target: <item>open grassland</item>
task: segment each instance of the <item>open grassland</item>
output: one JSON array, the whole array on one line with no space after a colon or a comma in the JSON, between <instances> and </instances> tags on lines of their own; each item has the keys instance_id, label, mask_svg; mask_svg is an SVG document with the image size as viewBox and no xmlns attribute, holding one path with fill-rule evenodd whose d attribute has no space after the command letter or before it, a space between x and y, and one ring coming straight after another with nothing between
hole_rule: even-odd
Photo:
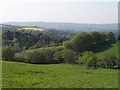
<instances>
[{"instance_id":1,"label":"open grassland","mask_svg":"<svg viewBox=\"0 0 120 90\"><path fill-rule=\"evenodd\" d=\"M23 63L15 62L11 62L3 61L3 88L117 88L118 86L118 70L108 69L90 69L76 65L64 64L45 64L47 65L41 64L42 65L38 64L39 65Z\"/></svg>"},{"instance_id":2,"label":"open grassland","mask_svg":"<svg viewBox=\"0 0 120 90\"><path fill-rule=\"evenodd\" d=\"M120 51L120 47L118 47L118 43L120 44L120 41L115 43L110 43L112 42L108 43L102 44L98 46L99 47L95 49L95 52L97 56L102 56L108 54L113 54L117 56L118 56L118 48Z\"/></svg>"}]
</instances>

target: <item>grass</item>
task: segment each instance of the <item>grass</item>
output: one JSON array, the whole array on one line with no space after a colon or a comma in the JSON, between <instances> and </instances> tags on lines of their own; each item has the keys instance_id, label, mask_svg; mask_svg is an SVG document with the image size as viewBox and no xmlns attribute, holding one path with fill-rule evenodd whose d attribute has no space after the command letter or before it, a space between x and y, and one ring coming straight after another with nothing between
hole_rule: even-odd
<instances>
[{"instance_id":1,"label":"grass","mask_svg":"<svg viewBox=\"0 0 120 90\"><path fill-rule=\"evenodd\" d=\"M98 45L98 49L97 47L94 51L97 56L102 56L106 54L113 54L117 56L118 56L118 50L119 48L120 49L119 47L118 49L118 43L119 42L111 42L103 44L99 46Z\"/></svg>"},{"instance_id":2,"label":"grass","mask_svg":"<svg viewBox=\"0 0 120 90\"><path fill-rule=\"evenodd\" d=\"M3 88L117 88L118 86L118 70L108 69L90 69L76 65L64 64L50 64L42 65L44 64L39 65L23 63L15 62L11 62L3 61Z\"/></svg>"}]
</instances>

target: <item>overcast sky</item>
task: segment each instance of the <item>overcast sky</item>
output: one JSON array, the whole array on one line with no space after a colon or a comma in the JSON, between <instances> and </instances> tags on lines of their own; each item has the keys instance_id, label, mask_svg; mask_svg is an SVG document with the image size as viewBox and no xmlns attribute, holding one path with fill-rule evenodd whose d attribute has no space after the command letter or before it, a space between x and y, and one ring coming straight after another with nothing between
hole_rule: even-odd
<instances>
[{"instance_id":1,"label":"overcast sky","mask_svg":"<svg viewBox=\"0 0 120 90\"><path fill-rule=\"evenodd\" d=\"M10 0L9 1L5 0L6 1L2 1L2 2L0 5L1 6L0 13L0 23L2 22L17 21L15 22L38 21L56 22L64 22L81 23L117 23L118 19L118 3L116 2L67 2L49 2L35 2L35 0L33 0L27 1L23 0L20 2L14 0L13 2L9 2Z\"/></svg>"}]
</instances>

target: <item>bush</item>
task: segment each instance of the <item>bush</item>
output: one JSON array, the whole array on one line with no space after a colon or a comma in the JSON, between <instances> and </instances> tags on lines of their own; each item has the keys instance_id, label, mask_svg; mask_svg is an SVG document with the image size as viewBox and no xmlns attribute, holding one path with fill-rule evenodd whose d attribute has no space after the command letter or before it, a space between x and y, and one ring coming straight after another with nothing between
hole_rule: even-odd
<instances>
[{"instance_id":1,"label":"bush","mask_svg":"<svg viewBox=\"0 0 120 90\"><path fill-rule=\"evenodd\" d=\"M56 61L63 63L68 63L72 64L75 63L76 57L77 56L75 52L72 50L68 49L64 49L64 50L59 51L54 54L54 60L58 60Z\"/></svg>"},{"instance_id":2,"label":"bush","mask_svg":"<svg viewBox=\"0 0 120 90\"><path fill-rule=\"evenodd\" d=\"M117 59L116 55L112 54L108 54L103 56L104 57L96 57L94 53L90 51L84 51L86 52L82 53L83 54L78 56L78 60L77 63L82 65L86 65L88 67L93 67L97 68L95 67L104 68L110 68L108 69L115 68L119 68L120 66L120 62L118 58Z\"/></svg>"},{"instance_id":3,"label":"bush","mask_svg":"<svg viewBox=\"0 0 120 90\"><path fill-rule=\"evenodd\" d=\"M71 41L65 41L63 44L64 48L67 49L72 49L73 51L73 45Z\"/></svg>"},{"instance_id":4,"label":"bush","mask_svg":"<svg viewBox=\"0 0 120 90\"><path fill-rule=\"evenodd\" d=\"M104 68L111 68L109 69L113 68L118 65L118 60L116 56L117 55L112 54L108 54L106 55L105 55L101 58L100 59L98 63L99 67Z\"/></svg>"},{"instance_id":5,"label":"bush","mask_svg":"<svg viewBox=\"0 0 120 90\"><path fill-rule=\"evenodd\" d=\"M62 47L49 47L51 48L47 47L49 48L42 48L27 50L20 53L16 53L14 58L16 62L17 61L18 61L30 63L37 63L35 64L42 63L58 63L58 60L57 62L53 60L54 54L56 51L62 50Z\"/></svg>"},{"instance_id":6,"label":"bush","mask_svg":"<svg viewBox=\"0 0 120 90\"><path fill-rule=\"evenodd\" d=\"M2 59L8 61L13 61L14 55L15 54L12 48L13 47L7 46L3 46L2 49Z\"/></svg>"},{"instance_id":7,"label":"bush","mask_svg":"<svg viewBox=\"0 0 120 90\"><path fill-rule=\"evenodd\" d=\"M82 53L83 54L78 56L78 60L77 63L82 65L86 65L88 67L97 67L97 58L93 52L89 51L84 51L86 52Z\"/></svg>"},{"instance_id":8,"label":"bush","mask_svg":"<svg viewBox=\"0 0 120 90\"><path fill-rule=\"evenodd\" d=\"M29 54L29 58L28 58L30 61L30 63L51 63L52 62L52 58L53 56L52 52L46 49L43 49L35 51L34 52Z\"/></svg>"},{"instance_id":9,"label":"bush","mask_svg":"<svg viewBox=\"0 0 120 90\"><path fill-rule=\"evenodd\" d=\"M62 51L56 51L54 55L54 58L53 59L56 64L58 62L59 63L63 62L62 53Z\"/></svg>"},{"instance_id":10,"label":"bush","mask_svg":"<svg viewBox=\"0 0 120 90\"><path fill-rule=\"evenodd\" d=\"M24 57L25 53L24 55L25 52L20 52L22 53L16 53L14 57L14 60L20 62L25 62L26 60L25 55ZM28 62L29 62L29 61L28 60Z\"/></svg>"}]
</instances>

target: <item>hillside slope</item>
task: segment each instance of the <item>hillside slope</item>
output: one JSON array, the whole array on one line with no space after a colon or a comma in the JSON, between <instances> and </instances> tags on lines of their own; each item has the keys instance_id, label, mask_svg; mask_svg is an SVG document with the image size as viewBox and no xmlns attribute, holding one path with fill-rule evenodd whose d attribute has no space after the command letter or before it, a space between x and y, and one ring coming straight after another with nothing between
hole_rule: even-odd
<instances>
[{"instance_id":1,"label":"hillside slope","mask_svg":"<svg viewBox=\"0 0 120 90\"><path fill-rule=\"evenodd\" d=\"M117 88L118 86L118 70L106 69L98 69L96 70L92 69L88 69L84 67L81 67L77 65L63 64L55 64L39 65L23 63L14 62L10 62L4 61L2 67L3 65L3 88Z\"/></svg>"},{"instance_id":2,"label":"hillside slope","mask_svg":"<svg viewBox=\"0 0 120 90\"><path fill-rule=\"evenodd\" d=\"M118 43L118 42L112 43L114 42L110 42L108 43L102 44L97 47L94 51L95 52L97 56L102 56L108 54L113 54L117 56L118 56L118 50L119 48L120 49L119 47L118 49ZM119 43L120 43L120 42L119 42Z\"/></svg>"}]
</instances>

